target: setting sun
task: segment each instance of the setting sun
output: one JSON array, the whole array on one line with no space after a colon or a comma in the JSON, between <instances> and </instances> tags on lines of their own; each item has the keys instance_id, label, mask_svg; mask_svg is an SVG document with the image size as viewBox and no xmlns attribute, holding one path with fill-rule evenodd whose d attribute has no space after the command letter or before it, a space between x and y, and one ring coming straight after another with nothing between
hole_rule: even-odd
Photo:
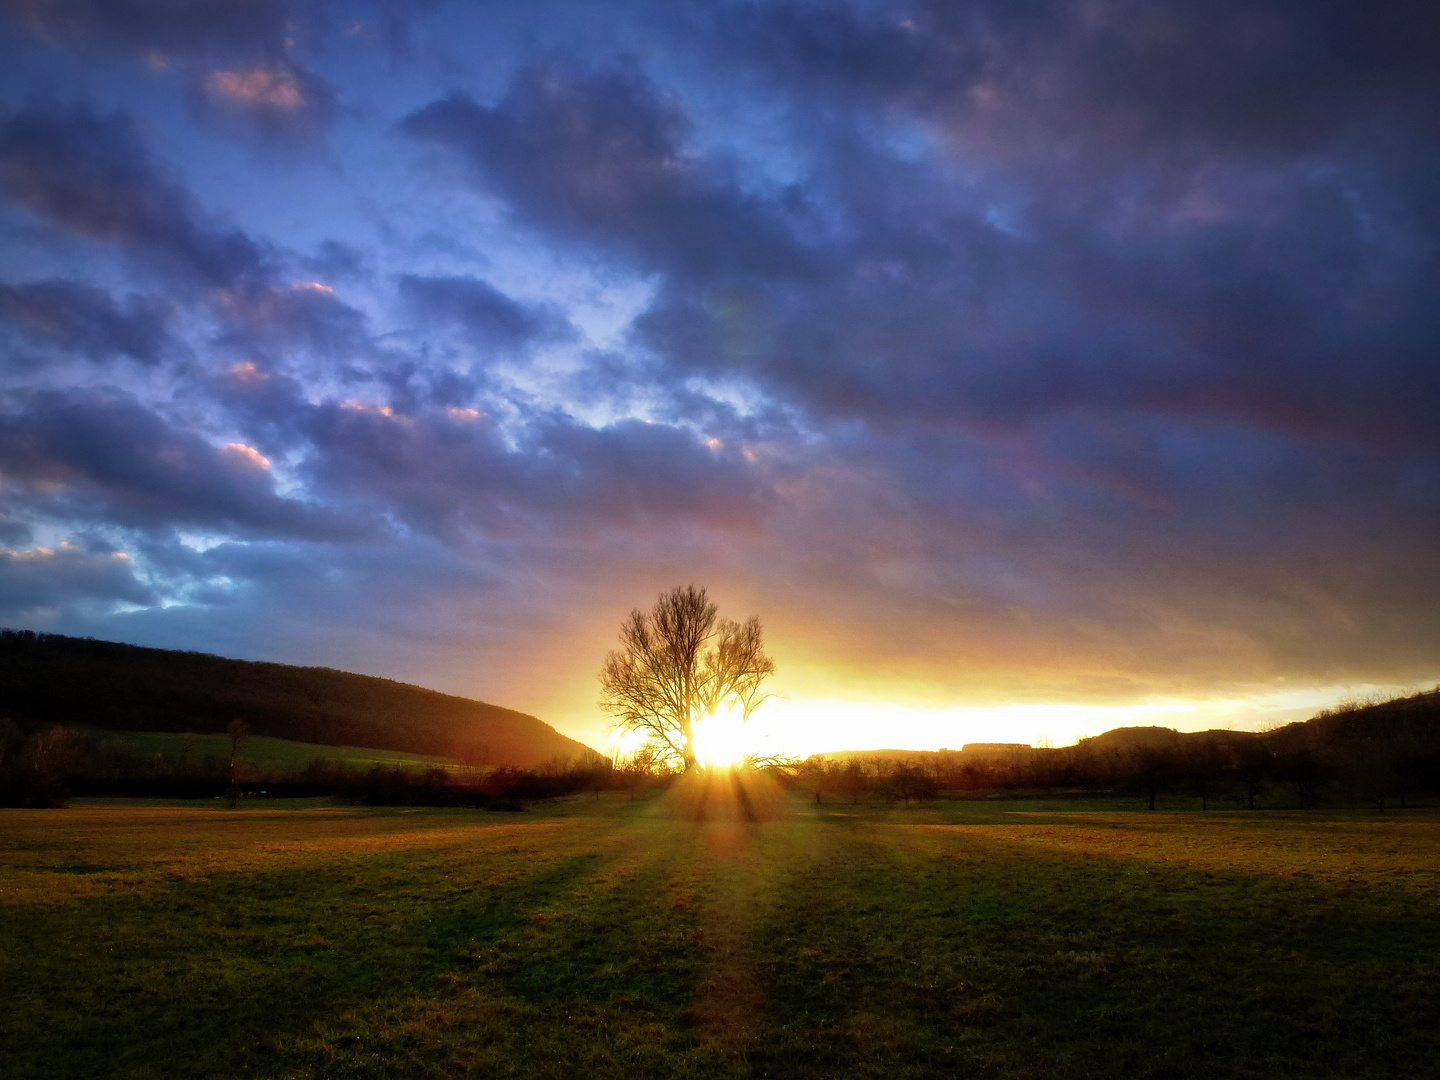
<instances>
[{"instance_id":1,"label":"setting sun","mask_svg":"<svg viewBox=\"0 0 1440 1080\"><path fill-rule=\"evenodd\" d=\"M704 764L713 767L721 767L739 764L748 756L759 752L753 737L756 733L743 718L738 709L729 709L715 714L695 726L695 747L698 760Z\"/></svg>"}]
</instances>

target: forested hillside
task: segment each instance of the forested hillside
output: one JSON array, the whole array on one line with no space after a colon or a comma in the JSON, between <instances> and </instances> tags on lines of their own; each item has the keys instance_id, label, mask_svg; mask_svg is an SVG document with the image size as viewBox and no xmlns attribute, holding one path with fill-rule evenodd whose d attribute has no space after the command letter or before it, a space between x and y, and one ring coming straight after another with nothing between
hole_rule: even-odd
<instances>
[{"instance_id":1,"label":"forested hillside","mask_svg":"<svg viewBox=\"0 0 1440 1080\"><path fill-rule=\"evenodd\" d=\"M386 679L321 668L235 660L201 653L166 650L56 635L0 630L0 713L24 726L85 725L124 731L223 732L234 719L244 721L255 734L313 743L445 756L476 765L507 765L528 769L552 760L593 756L593 751L532 716L489 704Z\"/></svg>"}]
</instances>

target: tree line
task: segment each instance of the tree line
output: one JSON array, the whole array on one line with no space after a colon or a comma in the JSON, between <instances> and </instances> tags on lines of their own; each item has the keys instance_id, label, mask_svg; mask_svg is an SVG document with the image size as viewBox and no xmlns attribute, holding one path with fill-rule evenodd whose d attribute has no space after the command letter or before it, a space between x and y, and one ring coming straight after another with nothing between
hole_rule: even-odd
<instances>
[{"instance_id":1,"label":"tree line","mask_svg":"<svg viewBox=\"0 0 1440 1080\"><path fill-rule=\"evenodd\" d=\"M1312 719L1261 733L1218 731L1182 733L1166 728L1120 728L1063 748L1016 746L986 748L973 752L934 752L887 756L851 755L834 760L816 756L791 765L790 779L819 801L858 802L875 799L913 801L933 798L940 793L1012 793L1020 791L1133 796L1149 809L1159 809L1167 798L1210 809L1222 806L1239 808L1348 806L1405 807L1440 795L1440 690L1414 696L1323 711Z\"/></svg>"},{"instance_id":2,"label":"tree line","mask_svg":"<svg viewBox=\"0 0 1440 1080\"><path fill-rule=\"evenodd\" d=\"M1120 728L1069 747L990 746L963 751L758 762L803 796L825 803L922 802L941 796L1000 795L1025 792L1133 797L1138 805L1158 810L1181 799L1205 809L1344 806L1403 807L1440 797L1440 694L1437 690L1387 702L1339 708L1267 733L1216 731L1182 734L1166 728ZM236 760L236 755L202 757L184 751L146 755L100 731L57 725L29 725L0 717L0 806L55 806L74 795L192 798L322 796L371 805L459 805L515 810L541 799L609 791L634 793L667 784L685 765L649 746L619 764L598 756L556 758L536 768L359 767L320 757L299 770L262 769Z\"/></svg>"},{"instance_id":3,"label":"tree line","mask_svg":"<svg viewBox=\"0 0 1440 1080\"><path fill-rule=\"evenodd\" d=\"M466 806L514 811L539 800L609 790L633 791L656 780L649 769L615 768L609 759L594 755L558 758L530 770L507 766L489 769L375 764L363 767L318 756L302 769L263 768L236 758L245 734L237 730L236 747L230 754L200 756L180 750L146 755L103 732L62 725L26 730L10 718L0 718L0 807L57 807L77 796L93 796L227 800L232 805L244 799L323 796L362 805Z\"/></svg>"}]
</instances>

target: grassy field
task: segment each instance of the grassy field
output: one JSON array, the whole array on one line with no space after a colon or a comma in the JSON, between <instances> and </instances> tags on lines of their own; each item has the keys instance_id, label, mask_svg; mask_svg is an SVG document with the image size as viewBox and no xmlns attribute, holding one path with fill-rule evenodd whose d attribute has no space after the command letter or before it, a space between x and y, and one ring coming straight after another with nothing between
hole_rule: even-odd
<instances>
[{"instance_id":1,"label":"grassy field","mask_svg":"<svg viewBox=\"0 0 1440 1080\"><path fill-rule=\"evenodd\" d=\"M314 760L323 759L364 769L377 764L387 767L423 768L437 766L450 770L473 771L448 759L396 751L315 744L262 736L251 736L244 741L237 756L240 762L260 770L293 773L303 769ZM228 761L230 754L230 738L224 734L182 734L166 732L130 732L88 729L100 741L118 742L143 757L187 757L190 761L200 762L209 759Z\"/></svg>"},{"instance_id":2,"label":"grassy field","mask_svg":"<svg viewBox=\"0 0 1440 1080\"><path fill-rule=\"evenodd\" d=\"M924 808L820 806L773 795L773 820L745 823L723 784L693 821L695 794L574 800L518 814L261 804L239 808L91 804L58 811L0 811L0 1058L6 1078L116 1077L745 1076L810 1077L1434 1077L1440 1065L1440 822L1436 813L1155 814L948 801Z\"/></svg>"}]
</instances>

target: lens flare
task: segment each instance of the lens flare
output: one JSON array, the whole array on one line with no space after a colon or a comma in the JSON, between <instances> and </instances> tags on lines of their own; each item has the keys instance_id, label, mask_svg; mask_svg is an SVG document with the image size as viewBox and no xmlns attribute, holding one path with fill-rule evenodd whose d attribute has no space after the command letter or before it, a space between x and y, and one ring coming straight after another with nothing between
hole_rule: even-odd
<instances>
[{"instance_id":1,"label":"lens flare","mask_svg":"<svg viewBox=\"0 0 1440 1080\"><path fill-rule=\"evenodd\" d=\"M738 710L718 712L695 725L695 747L697 759L702 763L714 767L723 767L738 764L755 751L751 732Z\"/></svg>"}]
</instances>

